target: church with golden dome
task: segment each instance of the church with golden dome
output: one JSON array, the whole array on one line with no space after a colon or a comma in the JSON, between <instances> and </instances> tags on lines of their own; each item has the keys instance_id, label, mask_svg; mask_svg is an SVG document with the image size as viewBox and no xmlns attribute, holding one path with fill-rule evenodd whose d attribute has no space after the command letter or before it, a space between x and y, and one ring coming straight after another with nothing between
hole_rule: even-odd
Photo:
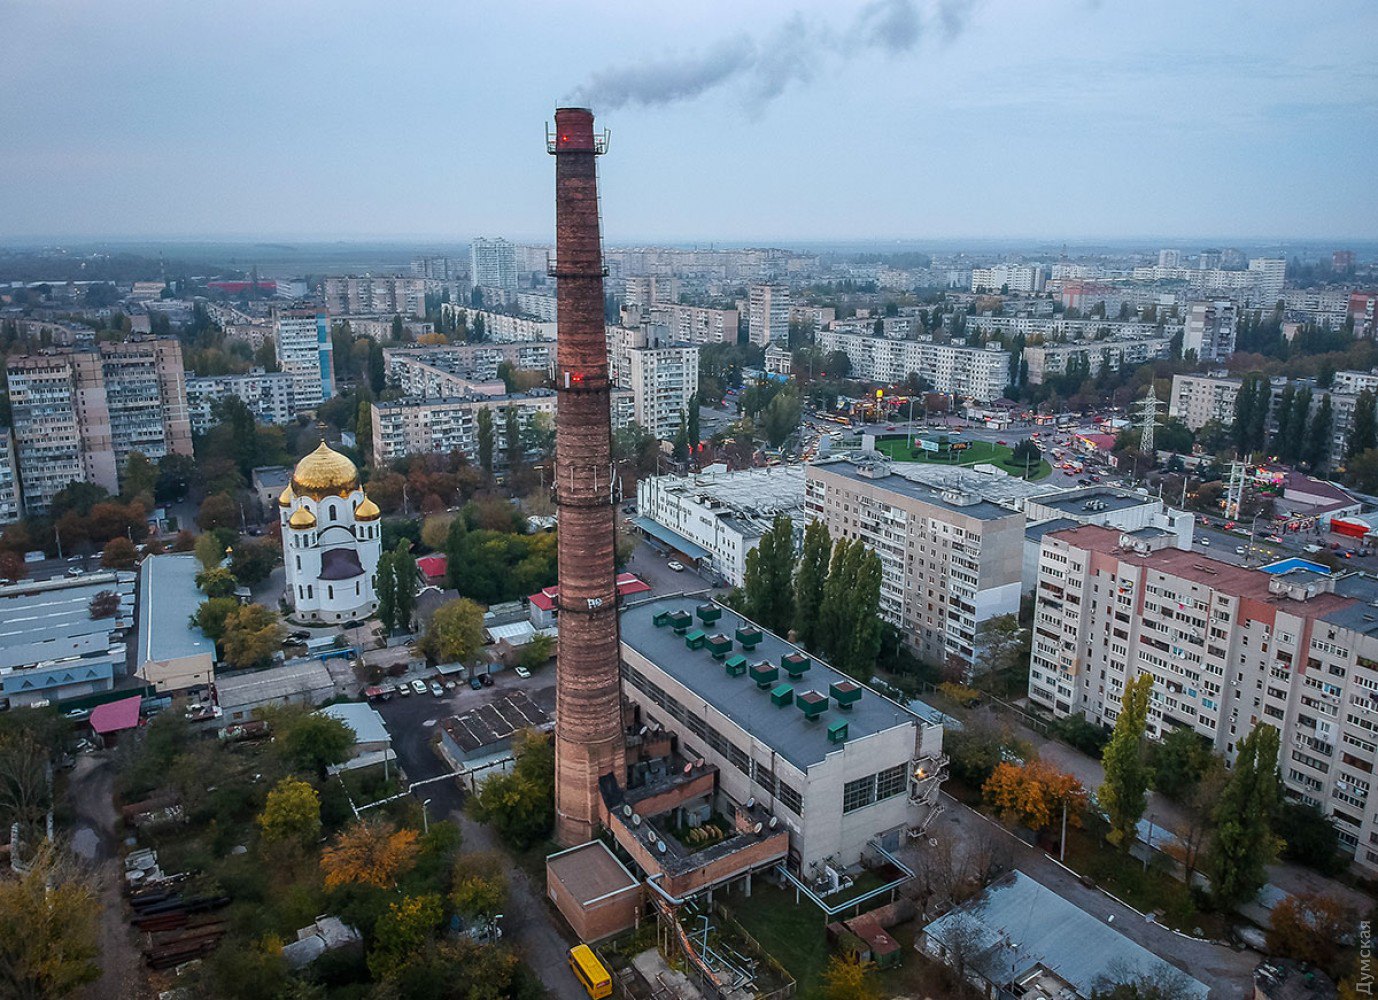
<instances>
[{"instance_id":1,"label":"church with golden dome","mask_svg":"<svg viewBox=\"0 0 1378 1000\"><path fill-rule=\"evenodd\" d=\"M351 460L324 443L297 463L290 483L279 498L288 603L293 607L292 618L302 622L341 622L369 617L378 609L374 581L381 550L381 512L360 486L358 470Z\"/></svg>"}]
</instances>

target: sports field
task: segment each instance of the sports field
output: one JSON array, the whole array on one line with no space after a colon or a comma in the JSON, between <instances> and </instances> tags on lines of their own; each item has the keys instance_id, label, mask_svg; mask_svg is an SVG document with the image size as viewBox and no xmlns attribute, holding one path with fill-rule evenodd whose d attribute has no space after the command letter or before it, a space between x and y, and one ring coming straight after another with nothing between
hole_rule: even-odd
<instances>
[{"instance_id":1,"label":"sports field","mask_svg":"<svg viewBox=\"0 0 1378 1000\"><path fill-rule=\"evenodd\" d=\"M969 466L980 464L992 464L1014 475L1024 475L1024 466L1012 463L1012 450L1009 446L983 441L968 441L969 448L952 454L957 457L917 449L917 439L912 450L903 436L878 440L876 448L895 462L923 462L927 464ZM1051 465L1044 459L1038 463L1028 478L1037 480L1048 476L1051 472Z\"/></svg>"}]
</instances>

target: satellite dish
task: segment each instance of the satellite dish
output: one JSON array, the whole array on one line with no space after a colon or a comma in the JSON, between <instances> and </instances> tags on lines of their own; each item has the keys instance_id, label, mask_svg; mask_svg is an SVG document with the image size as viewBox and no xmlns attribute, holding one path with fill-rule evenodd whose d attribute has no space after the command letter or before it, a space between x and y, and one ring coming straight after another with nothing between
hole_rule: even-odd
<instances>
[{"instance_id":1,"label":"satellite dish","mask_svg":"<svg viewBox=\"0 0 1378 1000\"><path fill-rule=\"evenodd\" d=\"M763 827L763 823L758 822L754 825L753 832L759 835L762 831Z\"/></svg>"},{"instance_id":2,"label":"satellite dish","mask_svg":"<svg viewBox=\"0 0 1378 1000\"><path fill-rule=\"evenodd\" d=\"M639 735L644 737L648 731L648 727L642 726L640 730Z\"/></svg>"},{"instance_id":3,"label":"satellite dish","mask_svg":"<svg viewBox=\"0 0 1378 1000\"><path fill-rule=\"evenodd\" d=\"M695 763L695 767L701 769L705 766L706 762L703 758L699 758Z\"/></svg>"},{"instance_id":4,"label":"satellite dish","mask_svg":"<svg viewBox=\"0 0 1378 1000\"><path fill-rule=\"evenodd\" d=\"M633 827L638 827L641 825L642 819L639 814L633 813L632 812L631 819Z\"/></svg>"},{"instance_id":5,"label":"satellite dish","mask_svg":"<svg viewBox=\"0 0 1378 1000\"><path fill-rule=\"evenodd\" d=\"M630 817L633 812L632 808L629 803L624 805L622 810L624 817Z\"/></svg>"},{"instance_id":6,"label":"satellite dish","mask_svg":"<svg viewBox=\"0 0 1378 1000\"><path fill-rule=\"evenodd\" d=\"M754 796L748 799L746 806L749 810L755 807L756 803Z\"/></svg>"}]
</instances>

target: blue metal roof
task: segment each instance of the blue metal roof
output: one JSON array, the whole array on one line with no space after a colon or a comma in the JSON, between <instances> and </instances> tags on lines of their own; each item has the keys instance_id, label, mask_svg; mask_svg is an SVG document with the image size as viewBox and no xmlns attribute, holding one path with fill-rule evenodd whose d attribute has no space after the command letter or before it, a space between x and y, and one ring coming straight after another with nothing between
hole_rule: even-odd
<instances>
[{"instance_id":1,"label":"blue metal roof","mask_svg":"<svg viewBox=\"0 0 1378 1000\"><path fill-rule=\"evenodd\" d=\"M679 552L696 561L704 559L710 555L709 551L685 538L678 533L660 524L649 517L643 515L635 517L632 523L643 531Z\"/></svg>"}]
</instances>

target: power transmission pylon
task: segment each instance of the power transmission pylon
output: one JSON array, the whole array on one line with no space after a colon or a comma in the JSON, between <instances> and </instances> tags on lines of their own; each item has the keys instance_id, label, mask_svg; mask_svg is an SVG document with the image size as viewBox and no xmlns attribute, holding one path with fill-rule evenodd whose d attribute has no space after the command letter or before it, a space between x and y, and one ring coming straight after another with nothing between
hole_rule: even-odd
<instances>
[{"instance_id":1,"label":"power transmission pylon","mask_svg":"<svg viewBox=\"0 0 1378 1000\"><path fill-rule=\"evenodd\" d=\"M1244 489L1247 463L1240 461L1231 462L1230 478L1224 511L1225 517L1229 520L1239 520L1242 500Z\"/></svg>"},{"instance_id":2,"label":"power transmission pylon","mask_svg":"<svg viewBox=\"0 0 1378 1000\"><path fill-rule=\"evenodd\" d=\"M1159 409L1163 404L1156 396L1155 387L1150 383L1146 397L1134 405L1138 410L1141 423L1140 451L1150 455L1154 454L1155 436L1155 428L1159 420Z\"/></svg>"}]
</instances>

